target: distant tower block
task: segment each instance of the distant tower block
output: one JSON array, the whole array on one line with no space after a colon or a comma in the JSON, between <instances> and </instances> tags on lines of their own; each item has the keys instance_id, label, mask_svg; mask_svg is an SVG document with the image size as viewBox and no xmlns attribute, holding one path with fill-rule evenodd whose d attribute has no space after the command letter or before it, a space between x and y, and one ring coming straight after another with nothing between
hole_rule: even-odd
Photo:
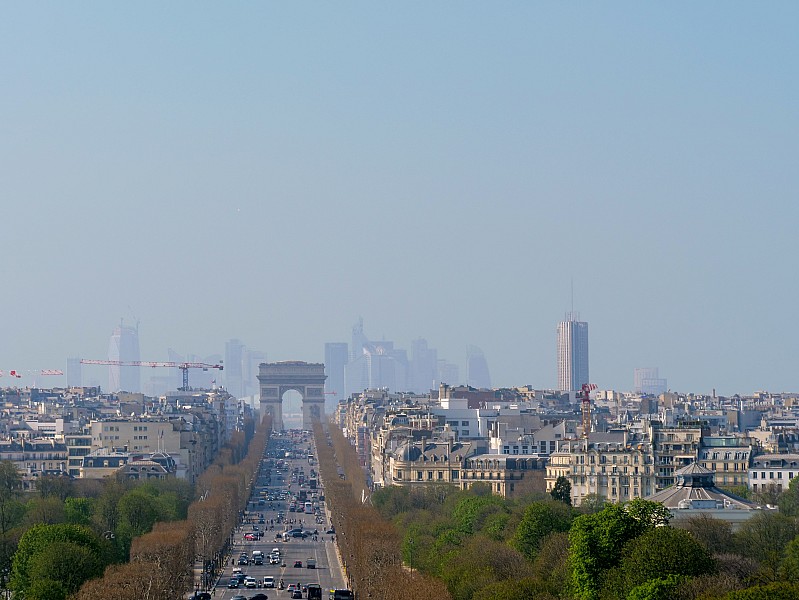
<instances>
[{"instance_id":1,"label":"distant tower block","mask_svg":"<svg viewBox=\"0 0 799 600\"><path fill-rule=\"evenodd\" d=\"M282 403L284 394L291 390L297 391L302 397L303 429L311 429L315 421L320 421L324 413L324 385L326 377L324 371L324 363L308 363L300 361L285 361L273 363L263 363L259 365L260 401L262 411L272 417L272 424L273 430L279 431L284 429L282 410Z\"/></svg>"},{"instance_id":2,"label":"distant tower block","mask_svg":"<svg viewBox=\"0 0 799 600\"><path fill-rule=\"evenodd\" d=\"M565 320L559 323L557 329L557 351L558 387L559 391L580 391L583 384L589 383L588 336L588 323L578 320L579 316L572 312L567 315Z\"/></svg>"}]
</instances>

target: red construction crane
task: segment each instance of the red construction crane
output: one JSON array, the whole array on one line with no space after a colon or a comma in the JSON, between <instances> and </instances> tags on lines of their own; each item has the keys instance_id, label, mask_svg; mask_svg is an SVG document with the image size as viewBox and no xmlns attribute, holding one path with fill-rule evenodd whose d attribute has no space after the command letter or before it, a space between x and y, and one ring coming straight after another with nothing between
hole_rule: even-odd
<instances>
[{"instance_id":1,"label":"red construction crane","mask_svg":"<svg viewBox=\"0 0 799 600\"><path fill-rule=\"evenodd\" d=\"M598 387L594 384L586 383L581 386L582 404L582 415L583 437L587 438L591 428L591 418L590 397L590 393Z\"/></svg>"},{"instance_id":2,"label":"red construction crane","mask_svg":"<svg viewBox=\"0 0 799 600\"><path fill-rule=\"evenodd\" d=\"M221 371L224 368L222 364L212 364L196 362L168 362L146 361L128 361L106 360L99 360L81 359L81 364L95 364L100 365L123 366L163 367L178 368L182 370L182 378L183 382L182 391L189 391L188 370L191 368L199 368L205 371L212 369L217 369Z\"/></svg>"}]
</instances>

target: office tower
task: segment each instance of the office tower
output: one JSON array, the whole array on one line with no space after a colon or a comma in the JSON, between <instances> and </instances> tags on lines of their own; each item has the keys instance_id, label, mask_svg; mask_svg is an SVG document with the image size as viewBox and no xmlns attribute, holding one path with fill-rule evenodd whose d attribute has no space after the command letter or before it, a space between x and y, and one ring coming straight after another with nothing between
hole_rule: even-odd
<instances>
[{"instance_id":1,"label":"office tower","mask_svg":"<svg viewBox=\"0 0 799 600\"><path fill-rule=\"evenodd\" d=\"M363 326L363 319L361 316L352 329L352 343L350 349L351 354L350 359L356 359L362 355L363 348L369 344L369 340L364 333Z\"/></svg>"},{"instance_id":2,"label":"office tower","mask_svg":"<svg viewBox=\"0 0 799 600\"><path fill-rule=\"evenodd\" d=\"M438 361L437 350L428 347L427 339L419 338L411 342L411 358L409 368L409 391L422 394L430 392L431 389L437 389L437 365Z\"/></svg>"},{"instance_id":3,"label":"office tower","mask_svg":"<svg viewBox=\"0 0 799 600\"><path fill-rule=\"evenodd\" d=\"M479 389L491 389L491 381L487 362L481 349L475 346L467 346L467 362L466 371L467 385Z\"/></svg>"},{"instance_id":4,"label":"office tower","mask_svg":"<svg viewBox=\"0 0 799 600\"><path fill-rule=\"evenodd\" d=\"M235 398L240 398L244 396L243 362L244 346L240 340L236 339L230 339L225 345L224 380L227 391Z\"/></svg>"},{"instance_id":5,"label":"office tower","mask_svg":"<svg viewBox=\"0 0 799 600\"><path fill-rule=\"evenodd\" d=\"M443 359L439 359L437 362L437 375L436 388L439 384L444 383L453 386L461 385L458 366Z\"/></svg>"},{"instance_id":6,"label":"office tower","mask_svg":"<svg viewBox=\"0 0 799 600\"><path fill-rule=\"evenodd\" d=\"M345 370L346 366L349 361L349 351L348 344L344 342L330 342L325 344L325 373L328 377L325 381L326 403L328 412L332 412L330 409L340 400L347 398L348 394L345 377Z\"/></svg>"},{"instance_id":7,"label":"office tower","mask_svg":"<svg viewBox=\"0 0 799 600\"><path fill-rule=\"evenodd\" d=\"M566 314L566 319L557 325L557 356L558 378L558 391L571 391L580 390L582 385L589 382L588 328L588 323L579 321L579 315L573 312Z\"/></svg>"},{"instance_id":8,"label":"office tower","mask_svg":"<svg viewBox=\"0 0 799 600\"><path fill-rule=\"evenodd\" d=\"M109 344L109 360L127 363L140 361L138 331L138 327L127 327L121 322L119 326L114 329ZM113 392L124 391L138 394L141 390L140 367L128 365L109 365L109 391Z\"/></svg>"},{"instance_id":9,"label":"office tower","mask_svg":"<svg viewBox=\"0 0 799 600\"><path fill-rule=\"evenodd\" d=\"M82 387L82 366L79 358L68 358L66 364L66 387Z\"/></svg>"},{"instance_id":10,"label":"office tower","mask_svg":"<svg viewBox=\"0 0 799 600\"><path fill-rule=\"evenodd\" d=\"M667 380L659 377L658 368L654 368L636 368L634 371L634 391L641 394L657 396L667 391Z\"/></svg>"},{"instance_id":11,"label":"office tower","mask_svg":"<svg viewBox=\"0 0 799 600\"><path fill-rule=\"evenodd\" d=\"M244 371L243 372L243 391L245 396L250 396L259 397L260 389L260 385L257 379L259 371L259 364L267 362L267 355L265 352L246 349L244 353L243 358Z\"/></svg>"}]
</instances>

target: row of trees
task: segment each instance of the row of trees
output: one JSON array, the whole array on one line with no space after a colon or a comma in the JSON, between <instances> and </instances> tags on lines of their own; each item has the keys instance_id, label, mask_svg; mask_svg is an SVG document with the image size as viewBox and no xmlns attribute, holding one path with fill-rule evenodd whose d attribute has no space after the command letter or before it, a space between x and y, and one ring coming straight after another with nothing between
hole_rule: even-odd
<instances>
[{"instance_id":1,"label":"row of trees","mask_svg":"<svg viewBox=\"0 0 799 600\"><path fill-rule=\"evenodd\" d=\"M358 597L378 600L432 598L447 600L451 597L442 582L404 565L402 558L402 536L395 525L381 516L368 500L369 492L362 469L355 453L338 428L317 424L314 428L320 474L324 483L325 497L331 510L332 522L336 529L339 549L349 584Z\"/></svg>"},{"instance_id":2,"label":"row of trees","mask_svg":"<svg viewBox=\"0 0 799 600\"><path fill-rule=\"evenodd\" d=\"M249 422L244 432L237 432L199 483L201 502L191 501L198 496L192 486L181 480L154 480L142 482L111 479L100 481L45 476L38 480L35 493L23 493L21 477L12 462L0 462L0 571L3 577L2 586L13 590L16 598L23 600L63 600L68 597L98 598L103 597L176 598L191 587L195 554L195 538L205 536L199 545L208 556L219 557L228 535L209 536L202 526L203 519L197 516L198 527L191 522L194 516L214 511L216 528L222 520L229 530L235 525L266 442L266 433L254 437L254 423Z\"/></svg>"},{"instance_id":3,"label":"row of trees","mask_svg":"<svg viewBox=\"0 0 799 600\"><path fill-rule=\"evenodd\" d=\"M151 532L134 539L131 546L129 563L107 567L103 577L85 582L73 600L99 600L113 597L117 600L173 600L184 596L187 591L193 588L195 560L199 558L204 577L203 586L209 585L226 552L230 537L249 496L271 429L271 421L266 417L250 439L241 434L222 452L215 462L198 480L194 491L196 499L187 508L187 518L180 521L157 523Z\"/></svg>"}]
</instances>

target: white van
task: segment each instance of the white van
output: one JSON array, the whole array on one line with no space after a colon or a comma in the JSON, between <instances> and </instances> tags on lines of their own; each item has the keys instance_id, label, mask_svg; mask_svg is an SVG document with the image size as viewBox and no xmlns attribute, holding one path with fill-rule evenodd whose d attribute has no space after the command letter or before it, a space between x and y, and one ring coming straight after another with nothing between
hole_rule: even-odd
<instances>
[{"instance_id":1,"label":"white van","mask_svg":"<svg viewBox=\"0 0 799 600\"><path fill-rule=\"evenodd\" d=\"M274 578L273 576L264 576L263 583L263 587L266 588L273 588L275 587Z\"/></svg>"}]
</instances>

